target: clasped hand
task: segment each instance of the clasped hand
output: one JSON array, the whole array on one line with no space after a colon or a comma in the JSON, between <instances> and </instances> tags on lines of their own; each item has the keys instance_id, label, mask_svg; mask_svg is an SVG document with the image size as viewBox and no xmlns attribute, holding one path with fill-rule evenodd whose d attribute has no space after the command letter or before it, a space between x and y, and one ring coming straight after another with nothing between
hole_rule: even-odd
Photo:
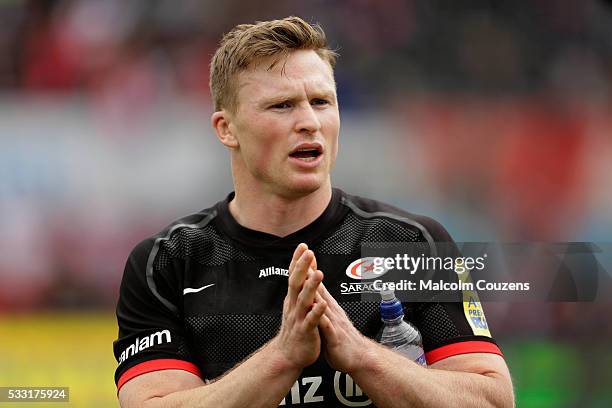
<instances>
[{"instance_id":1,"label":"clasped hand","mask_svg":"<svg viewBox=\"0 0 612 408\"><path fill-rule=\"evenodd\" d=\"M284 301L281 327L279 333L273 340L290 365L300 369L315 362L323 350L330 367L342 372L350 373L359 368L371 341L360 333L354 326L342 308L327 290L322 282L324 275L317 267L316 259L313 251L309 250L306 244L300 244L295 251L289 268L288 291Z\"/></svg>"}]
</instances>

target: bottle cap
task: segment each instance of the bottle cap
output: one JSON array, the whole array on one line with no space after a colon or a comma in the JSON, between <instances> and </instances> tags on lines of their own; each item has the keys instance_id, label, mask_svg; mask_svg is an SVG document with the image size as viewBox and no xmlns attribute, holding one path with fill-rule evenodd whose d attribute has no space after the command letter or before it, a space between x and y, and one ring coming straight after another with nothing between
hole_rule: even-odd
<instances>
[{"instance_id":1,"label":"bottle cap","mask_svg":"<svg viewBox=\"0 0 612 408\"><path fill-rule=\"evenodd\" d=\"M389 289L385 289L380 292L383 301L390 301L394 299L395 299L395 297L394 290Z\"/></svg>"}]
</instances>

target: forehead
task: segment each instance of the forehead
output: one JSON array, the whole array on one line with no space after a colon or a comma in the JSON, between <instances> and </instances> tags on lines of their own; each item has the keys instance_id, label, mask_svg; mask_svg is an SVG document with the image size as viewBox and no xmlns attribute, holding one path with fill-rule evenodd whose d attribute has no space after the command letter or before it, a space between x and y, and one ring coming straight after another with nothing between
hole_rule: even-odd
<instances>
[{"instance_id":1,"label":"forehead","mask_svg":"<svg viewBox=\"0 0 612 408\"><path fill-rule=\"evenodd\" d=\"M281 57L276 62L271 58L264 59L238 74L238 90L238 103L242 102L255 101L278 95L284 95L291 96L297 93L326 92L335 93L335 85L332 68L328 63L321 59L315 51L309 50L299 50L290 53L287 57Z\"/></svg>"}]
</instances>

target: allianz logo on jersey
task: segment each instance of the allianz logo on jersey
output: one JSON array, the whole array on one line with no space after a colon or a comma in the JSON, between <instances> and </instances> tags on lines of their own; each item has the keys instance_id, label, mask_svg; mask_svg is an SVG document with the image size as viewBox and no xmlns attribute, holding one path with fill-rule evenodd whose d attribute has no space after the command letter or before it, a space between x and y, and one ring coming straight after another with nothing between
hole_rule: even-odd
<instances>
[{"instance_id":1,"label":"allianz logo on jersey","mask_svg":"<svg viewBox=\"0 0 612 408\"><path fill-rule=\"evenodd\" d=\"M345 406L354 407L362 407L371 405L372 401L368 397L354 381L350 375L336 371L333 380L333 385L336 401L329 401L330 395L324 394L320 388L324 381L324 377L320 376L304 377L298 378L291 388L289 393L281 402L278 406L294 406L301 404L321 403L325 406L339 406L338 402Z\"/></svg>"},{"instance_id":2,"label":"allianz logo on jersey","mask_svg":"<svg viewBox=\"0 0 612 408\"><path fill-rule=\"evenodd\" d=\"M171 335L168 329L156 332L148 336L141 338L137 337L134 343L128 346L120 355L119 364L123 363L126 359L147 348L164 343L171 343Z\"/></svg>"},{"instance_id":3,"label":"allianz logo on jersey","mask_svg":"<svg viewBox=\"0 0 612 408\"><path fill-rule=\"evenodd\" d=\"M288 277L289 273L288 269L281 268L272 266L261 269L260 268L259 278L262 278L276 275L277 276L284 276Z\"/></svg>"},{"instance_id":4,"label":"allianz logo on jersey","mask_svg":"<svg viewBox=\"0 0 612 408\"><path fill-rule=\"evenodd\" d=\"M381 276L388 272L388 269L385 269L380 272L376 272L374 262L377 257L364 257L356 260L349 264L345 272L348 277L360 282L342 282L340 285L340 294L347 294L372 293L378 292L372 288L373 282L363 280L373 279Z\"/></svg>"}]
</instances>

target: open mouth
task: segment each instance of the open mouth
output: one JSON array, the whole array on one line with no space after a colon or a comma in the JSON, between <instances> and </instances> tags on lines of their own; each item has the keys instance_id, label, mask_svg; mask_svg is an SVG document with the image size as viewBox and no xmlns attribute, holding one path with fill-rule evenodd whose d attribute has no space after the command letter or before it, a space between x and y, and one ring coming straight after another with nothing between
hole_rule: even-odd
<instances>
[{"instance_id":1,"label":"open mouth","mask_svg":"<svg viewBox=\"0 0 612 408\"><path fill-rule=\"evenodd\" d=\"M322 153L322 149L317 146L312 147L305 147L299 148L290 154L290 157L296 158L305 161L313 161L317 159Z\"/></svg>"}]
</instances>

